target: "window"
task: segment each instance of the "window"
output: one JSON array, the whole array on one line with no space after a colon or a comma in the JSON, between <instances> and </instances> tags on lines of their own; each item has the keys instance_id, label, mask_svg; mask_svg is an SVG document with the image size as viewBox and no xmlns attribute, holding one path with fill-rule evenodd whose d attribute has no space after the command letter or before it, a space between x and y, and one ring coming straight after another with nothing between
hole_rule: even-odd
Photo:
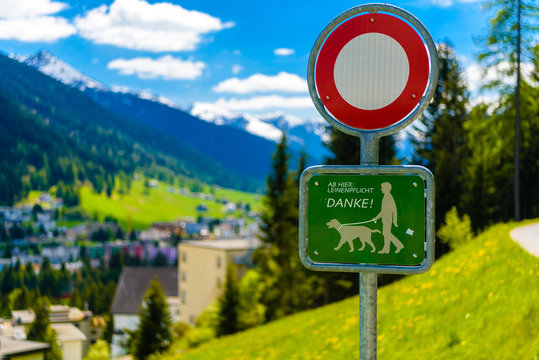
<instances>
[{"instance_id":1,"label":"window","mask_svg":"<svg viewBox=\"0 0 539 360\"><path fill-rule=\"evenodd\" d=\"M217 259L217 268L221 268L222 264L222 261L221 256L218 256Z\"/></svg>"},{"instance_id":2,"label":"window","mask_svg":"<svg viewBox=\"0 0 539 360\"><path fill-rule=\"evenodd\" d=\"M187 255L185 251L183 251L182 254L182 261L185 263L187 259Z\"/></svg>"},{"instance_id":3,"label":"window","mask_svg":"<svg viewBox=\"0 0 539 360\"><path fill-rule=\"evenodd\" d=\"M184 281L184 283L187 279L186 280L187 276L185 271L183 271L182 274L182 281Z\"/></svg>"},{"instance_id":4,"label":"window","mask_svg":"<svg viewBox=\"0 0 539 360\"><path fill-rule=\"evenodd\" d=\"M182 290L182 294L181 299L183 304L186 304L187 300L186 302L187 299L186 298L186 291L184 290Z\"/></svg>"},{"instance_id":5,"label":"window","mask_svg":"<svg viewBox=\"0 0 539 360\"><path fill-rule=\"evenodd\" d=\"M222 281L220 277L217 277L216 282L218 288L220 289L222 285Z\"/></svg>"}]
</instances>

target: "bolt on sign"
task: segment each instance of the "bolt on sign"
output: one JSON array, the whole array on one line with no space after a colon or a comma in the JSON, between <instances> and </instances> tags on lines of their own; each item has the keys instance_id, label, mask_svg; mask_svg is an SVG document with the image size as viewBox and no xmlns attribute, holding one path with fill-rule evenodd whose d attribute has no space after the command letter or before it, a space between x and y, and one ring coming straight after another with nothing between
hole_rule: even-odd
<instances>
[{"instance_id":1,"label":"bolt on sign","mask_svg":"<svg viewBox=\"0 0 539 360\"><path fill-rule=\"evenodd\" d=\"M307 74L310 95L316 108L325 119L338 130L360 138L362 150L362 166L317 166L306 169L302 175L300 187L300 223L299 254L304 265L312 270L394 273L415 273L427 271L434 259L434 182L432 174L425 168L418 166L375 166L378 162L378 143L380 138L403 129L423 113L434 93L438 76L438 58L434 41L421 22L411 14L395 6L384 4L368 4L355 7L339 15L326 26L317 39L310 55Z\"/></svg>"}]
</instances>

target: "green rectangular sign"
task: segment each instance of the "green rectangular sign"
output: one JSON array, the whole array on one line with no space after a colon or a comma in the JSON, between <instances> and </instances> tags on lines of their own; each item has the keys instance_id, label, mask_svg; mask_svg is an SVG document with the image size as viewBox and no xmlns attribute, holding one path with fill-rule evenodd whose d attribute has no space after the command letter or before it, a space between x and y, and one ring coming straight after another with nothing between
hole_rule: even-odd
<instances>
[{"instance_id":1,"label":"green rectangular sign","mask_svg":"<svg viewBox=\"0 0 539 360\"><path fill-rule=\"evenodd\" d=\"M426 186L428 182L421 171L400 167L388 167L383 171L371 171L364 173L350 173L349 168L335 173L324 173L324 171L308 171L302 178L302 191L301 208L303 213L300 220L300 255L305 265L315 269L330 270L325 265L338 264L361 268L362 266L413 267L425 266L425 262L433 256L427 256L427 214L428 210ZM391 272L408 272L404 270Z\"/></svg>"},{"instance_id":2,"label":"green rectangular sign","mask_svg":"<svg viewBox=\"0 0 539 360\"><path fill-rule=\"evenodd\" d=\"M418 265L424 260L425 224L425 210L424 181L417 175L315 175L309 180L308 189L309 206L308 211L308 256L316 262Z\"/></svg>"}]
</instances>

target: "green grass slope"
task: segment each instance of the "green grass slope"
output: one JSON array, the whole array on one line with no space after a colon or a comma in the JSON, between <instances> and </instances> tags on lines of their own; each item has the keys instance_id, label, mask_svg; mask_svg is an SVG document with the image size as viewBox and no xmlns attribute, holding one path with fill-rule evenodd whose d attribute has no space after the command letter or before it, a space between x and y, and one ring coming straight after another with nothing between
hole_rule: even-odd
<instances>
[{"instance_id":1,"label":"green grass slope","mask_svg":"<svg viewBox=\"0 0 539 360\"><path fill-rule=\"evenodd\" d=\"M539 260L521 249L509 236L509 231L519 224L498 224L477 237L473 242L442 258L427 273L408 277L378 291L378 360L458 359L539 360ZM242 333L218 339L182 354L173 348L161 360L256 359L359 359L358 297L354 297L332 305L298 314Z\"/></svg>"},{"instance_id":2,"label":"green grass slope","mask_svg":"<svg viewBox=\"0 0 539 360\"><path fill-rule=\"evenodd\" d=\"M166 191L170 185L160 182L156 188L146 189L142 180L134 180L129 194L122 195L115 191L109 199L104 193L96 194L89 185L81 188L80 195L81 207L91 216L97 216L97 220L102 220L107 216L113 216L124 229L132 228L136 230L148 228L153 222L164 221L171 221L183 217L196 217L200 214L195 211L198 205L205 204L209 210L201 215L216 218L223 218L228 214L223 211L224 205L210 200L205 200ZM250 204L253 211L260 211L260 195L225 189L219 189L214 192L215 199L224 199L236 203L240 202Z\"/></svg>"}]
</instances>

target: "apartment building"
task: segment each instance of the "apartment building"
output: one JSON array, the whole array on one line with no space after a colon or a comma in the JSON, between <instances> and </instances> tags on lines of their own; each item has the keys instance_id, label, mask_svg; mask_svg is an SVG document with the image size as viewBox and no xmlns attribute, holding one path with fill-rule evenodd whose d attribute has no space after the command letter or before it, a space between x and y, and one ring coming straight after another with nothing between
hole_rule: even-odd
<instances>
[{"instance_id":1,"label":"apartment building","mask_svg":"<svg viewBox=\"0 0 539 360\"><path fill-rule=\"evenodd\" d=\"M251 259L254 250L260 246L260 242L256 239L227 239L225 240L213 240L183 241L178 244L178 281L180 314L182 321L194 324L197 317L210 303L219 297L223 289L228 265L235 264L237 279L241 278L252 264Z\"/></svg>"}]
</instances>

